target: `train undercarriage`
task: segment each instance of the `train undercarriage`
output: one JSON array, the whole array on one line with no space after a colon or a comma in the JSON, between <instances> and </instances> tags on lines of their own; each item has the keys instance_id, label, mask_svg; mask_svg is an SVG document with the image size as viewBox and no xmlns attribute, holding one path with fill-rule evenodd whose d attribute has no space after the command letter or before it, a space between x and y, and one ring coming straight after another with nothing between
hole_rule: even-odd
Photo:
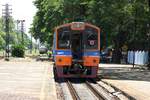
<instances>
[{"instance_id":1,"label":"train undercarriage","mask_svg":"<svg viewBox=\"0 0 150 100\"><path fill-rule=\"evenodd\" d=\"M71 66L56 66L54 65L55 74L59 77L63 77L67 78L71 77L76 78L82 77L83 78L96 78L97 74L97 71L98 67L96 66L83 66L79 64L75 64Z\"/></svg>"}]
</instances>

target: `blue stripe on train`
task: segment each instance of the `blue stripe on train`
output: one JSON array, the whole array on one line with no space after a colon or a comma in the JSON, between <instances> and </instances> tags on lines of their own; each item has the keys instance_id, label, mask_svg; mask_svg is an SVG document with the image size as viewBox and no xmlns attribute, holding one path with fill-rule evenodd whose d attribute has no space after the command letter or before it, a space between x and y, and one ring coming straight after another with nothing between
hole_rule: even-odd
<instances>
[{"instance_id":1,"label":"blue stripe on train","mask_svg":"<svg viewBox=\"0 0 150 100\"><path fill-rule=\"evenodd\" d=\"M56 63L56 55L71 56L72 55L71 50L53 50L53 59Z\"/></svg>"},{"instance_id":2,"label":"blue stripe on train","mask_svg":"<svg viewBox=\"0 0 150 100\"><path fill-rule=\"evenodd\" d=\"M84 51L84 56L99 56L100 54L100 52L98 51L86 51L85 53Z\"/></svg>"},{"instance_id":3,"label":"blue stripe on train","mask_svg":"<svg viewBox=\"0 0 150 100\"><path fill-rule=\"evenodd\" d=\"M64 55L71 56L72 54L71 50L56 50L55 53L55 55ZM98 51L85 51L83 54L83 56L99 56L100 54L100 52Z\"/></svg>"},{"instance_id":4,"label":"blue stripe on train","mask_svg":"<svg viewBox=\"0 0 150 100\"><path fill-rule=\"evenodd\" d=\"M71 56L72 55L71 50L56 50L56 53L54 54L59 55L64 55Z\"/></svg>"}]
</instances>

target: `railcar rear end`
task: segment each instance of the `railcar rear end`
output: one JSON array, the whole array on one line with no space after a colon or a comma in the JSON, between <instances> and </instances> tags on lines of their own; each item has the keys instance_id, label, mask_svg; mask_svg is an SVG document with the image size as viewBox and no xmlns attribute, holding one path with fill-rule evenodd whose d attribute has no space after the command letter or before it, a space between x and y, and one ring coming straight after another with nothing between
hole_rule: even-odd
<instances>
[{"instance_id":1,"label":"railcar rear end","mask_svg":"<svg viewBox=\"0 0 150 100\"><path fill-rule=\"evenodd\" d=\"M81 22L72 22L74 23L70 23L59 26L55 29L53 44L53 53L55 65L56 73L58 77L80 77L91 78L95 78L97 75L99 60L100 41L100 29L97 27L93 25L87 23Z\"/></svg>"}]
</instances>

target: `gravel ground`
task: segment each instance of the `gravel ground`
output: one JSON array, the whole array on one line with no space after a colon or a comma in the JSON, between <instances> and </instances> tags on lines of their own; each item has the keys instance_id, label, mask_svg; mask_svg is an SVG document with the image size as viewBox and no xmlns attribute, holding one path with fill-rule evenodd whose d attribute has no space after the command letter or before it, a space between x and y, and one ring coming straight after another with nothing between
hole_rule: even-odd
<instances>
[{"instance_id":1,"label":"gravel ground","mask_svg":"<svg viewBox=\"0 0 150 100\"><path fill-rule=\"evenodd\" d=\"M147 68L143 66L137 66L134 68L132 68L132 65L123 65L107 64L100 64L99 74L99 78L100 76L102 80L116 87L130 96L138 100L150 100L150 96L149 91L150 93L150 70L147 70Z\"/></svg>"},{"instance_id":2,"label":"gravel ground","mask_svg":"<svg viewBox=\"0 0 150 100\"><path fill-rule=\"evenodd\" d=\"M57 79L55 79L56 89L57 96L57 100L64 100L64 96L61 85L60 84Z\"/></svg>"}]
</instances>

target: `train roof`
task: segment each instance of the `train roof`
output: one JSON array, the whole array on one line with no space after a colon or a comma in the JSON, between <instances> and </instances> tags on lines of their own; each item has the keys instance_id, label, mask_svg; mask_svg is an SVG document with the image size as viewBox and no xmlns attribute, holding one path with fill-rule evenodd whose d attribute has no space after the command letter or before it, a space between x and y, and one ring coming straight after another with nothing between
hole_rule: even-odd
<instances>
[{"instance_id":1,"label":"train roof","mask_svg":"<svg viewBox=\"0 0 150 100\"><path fill-rule=\"evenodd\" d=\"M84 22L74 22L70 23L67 23L56 27L56 29L58 29L62 27L65 27L70 26L74 24L84 24L84 26L88 26L98 29L96 30L100 30L100 28L94 25Z\"/></svg>"}]
</instances>

